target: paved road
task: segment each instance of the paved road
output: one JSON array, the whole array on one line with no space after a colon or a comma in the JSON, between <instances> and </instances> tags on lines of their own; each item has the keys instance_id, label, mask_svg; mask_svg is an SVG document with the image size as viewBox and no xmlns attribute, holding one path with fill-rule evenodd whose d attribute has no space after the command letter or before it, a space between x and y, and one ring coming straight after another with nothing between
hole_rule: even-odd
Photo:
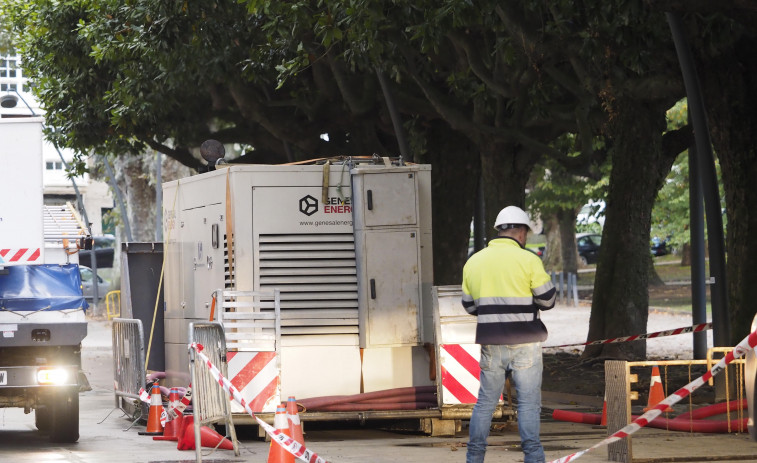
<instances>
[{"instance_id":1,"label":"paved road","mask_svg":"<svg viewBox=\"0 0 757 463\"><path fill-rule=\"evenodd\" d=\"M177 450L174 442L156 442L136 433L144 427L137 426L127 430L131 423L113 408L112 375L109 325L101 321L93 321L83 349L83 366L93 389L80 395L80 441L70 445L51 444L34 429L33 415L25 415L19 409L0 409L0 461L11 461L15 463L64 462L80 463L175 462L194 461L194 452ZM306 427L306 445L334 463L427 463L459 463L465 460L466 428L454 438L435 438L409 433L395 433L361 426L356 423L346 423L318 429ZM723 455L724 461L726 457L735 456L757 462L757 446L745 436L693 435L643 429L634 440L635 458ZM586 411L590 409L580 404L555 403L548 398L545 402L542 433L548 460L555 459L591 446L604 438L605 429L588 425L556 422L550 419L552 408L575 408ZM202 461L229 462L267 462L268 444L257 439L254 431L241 429L241 456L236 458L231 451L220 451L210 455L207 450ZM523 458L518 446L519 440L516 427L511 425L497 432L490 439L490 456L486 461L521 462ZM579 461L591 463L608 461L605 447L583 456Z\"/></svg>"}]
</instances>

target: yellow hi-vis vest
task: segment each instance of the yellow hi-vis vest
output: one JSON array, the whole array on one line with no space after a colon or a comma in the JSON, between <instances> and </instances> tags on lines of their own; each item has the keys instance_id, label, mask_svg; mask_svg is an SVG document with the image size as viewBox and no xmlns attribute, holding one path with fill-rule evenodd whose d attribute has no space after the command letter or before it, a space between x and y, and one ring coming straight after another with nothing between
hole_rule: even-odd
<instances>
[{"instance_id":1,"label":"yellow hi-vis vest","mask_svg":"<svg viewBox=\"0 0 757 463\"><path fill-rule=\"evenodd\" d=\"M530 251L523 249L517 241L508 237L500 237L490 241L488 247L471 256L464 267L462 288L463 292L462 302L467 312L477 315L476 344L488 344L509 345L543 341L547 339L547 330L539 317L539 310L550 310L555 304L556 290L539 257Z\"/></svg>"}]
</instances>

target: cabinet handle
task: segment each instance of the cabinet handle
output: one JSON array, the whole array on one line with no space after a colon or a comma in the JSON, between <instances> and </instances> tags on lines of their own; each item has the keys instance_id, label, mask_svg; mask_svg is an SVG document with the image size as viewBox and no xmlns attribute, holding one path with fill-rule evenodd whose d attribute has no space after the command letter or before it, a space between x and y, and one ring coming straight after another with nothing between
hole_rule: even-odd
<instances>
[{"instance_id":1,"label":"cabinet handle","mask_svg":"<svg viewBox=\"0 0 757 463\"><path fill-rule=\"evenodd\" d=\"M373 203L372 194L372 190L367 190L367 206L368 210L373 210Z\"/></svg>"},{"instance_id":2,"label":"cabinet handle","mask_svg":"<svg viewBox=\"0 0 757 463\"><path fill-rule=\"evenodd\" d=\"M370 279L370 295L371 299L376 299L376 290L375 279Z\"/></svg>"}]
</instances>

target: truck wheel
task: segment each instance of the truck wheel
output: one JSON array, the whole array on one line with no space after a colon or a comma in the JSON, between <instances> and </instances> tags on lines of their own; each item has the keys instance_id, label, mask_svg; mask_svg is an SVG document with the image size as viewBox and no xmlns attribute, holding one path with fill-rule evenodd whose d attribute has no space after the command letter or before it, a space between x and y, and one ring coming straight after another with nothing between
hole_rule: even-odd
<instances>
[{"instance_id":1,"label":"truck wheel","mask_svg":"<svg viewBox=\"0 0 757 463\"><path fill-rule=\"evenodd\" d=\"M35 424L38 430L44 433L48 432L51 426L52 417L52 413L50 409L47 405L45 405L35 409Z\"/></svg>"},{"instance_id":2,"label":"truck wheel","mask_svg":"<svg viewBox=\"0 0 757 463\"><path fill-rule=\"evenodd\" d=\"M51 407L51 417L50 440L57 443L72 443L78 441L79 437L79 402L78 389L72 388L55 394Z\"/></svg>"}]
</instances>

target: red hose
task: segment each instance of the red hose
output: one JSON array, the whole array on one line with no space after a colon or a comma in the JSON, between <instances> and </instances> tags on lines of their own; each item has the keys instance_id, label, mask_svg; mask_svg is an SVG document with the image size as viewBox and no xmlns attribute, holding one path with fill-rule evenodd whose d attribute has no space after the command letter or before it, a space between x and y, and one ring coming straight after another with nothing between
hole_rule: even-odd
<instances>
[{"instance_id":1,"label":"red hose","mask_svg":"<svg viewBox=\"0 0 757 463\"><path fill-rule=\"evenodd\" d=\"M432 408L437 406L436 391L436 386L419 386L392 389L352 395L315 397L306 399L299 399L297 402L308 410L313 411L347 411L370 410L390 410Z\"/></svg>"},{"instance_id":2,"label":"red hose","mask_svg":"<svg viewBox=\"0 0 757 463\"><path fill-rule=\"evenodd\" d=\"M309 411L370 411L401 410L412 410L434 408L438 406L437 402L403 402L389 403L373 404L361 402L359 403L346 403L324 406L321 407L316 410L309 409Z\"/></svg>"},{"instance_id":3,"label":"red hose","mask_svg":"<svg viewBox=\"0 0 757 463\"><path fill-rule=\"evenodd\" d=\"M747 418L730 420L730 429L728 420L694 420L676 418L672 419L658 417L651 422L647 426L660 429L665 429L673 431L713 433L746 432L747 428ZM565 410L554 410L552 417L556 420L587 424L592 424L599 425L602 417L598 414L573 412ZM632 416L633 420L639 416Z\"/></svg>"},{"instance_id":4,"label":"red hose","mask_svg":"<svg viewBox=\"0 0 757 463\"><path fill-rule=\"evenodd\" d=\"M723 402L702 407L689 411L685 412L673 419L678 420L688 420L692 419L695 420L707 418L725 413L729 411L743 410L748 408L747 399L743 399L740 401L736 400L728 402Z\"/></svg>"}]
</instances>

